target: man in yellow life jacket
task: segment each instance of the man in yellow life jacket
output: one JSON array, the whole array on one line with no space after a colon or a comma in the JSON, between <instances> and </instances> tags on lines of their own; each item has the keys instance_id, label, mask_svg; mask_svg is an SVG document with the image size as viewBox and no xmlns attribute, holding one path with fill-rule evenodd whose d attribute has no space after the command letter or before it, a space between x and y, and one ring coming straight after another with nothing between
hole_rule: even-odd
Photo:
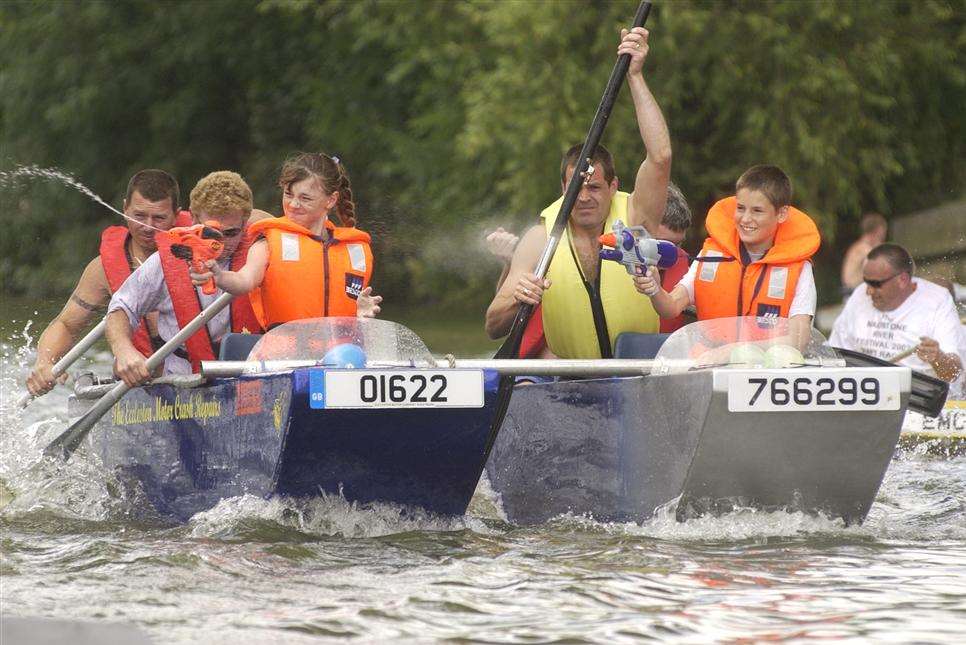
<instances>
[{"instance_id":1,"label":"man in yellow life jacket","mask_svg":"<svg viewBox=\"0 0 966 645\"><path fill-rule=\"evenodd\" d=\"M520 303L541 304L544 331L550 351L562 358L610 358L617 335L623 332L657 333L659 326L658 317L650 303L637 295L631 278L618 262L601 263L599 235L609 231L617 219L630 226L643 225L648 231L656 231L664 215L671 164L671 147L669 133L661 111L644 80L642 69L648 53L648 31L642 28L635 28L629 32L623 29L617 55L628 54L631 59L627 77L646 157L638 169L632 193L619 192L612 155L601 145L590 159L592 168L586 176L564 235L550 265L545 279L540 279L533 273L559 211L559 202L545 209L541 215L544 221L527 231L517 246L508 275L487 310L485 328L490 337L496 339L508 333ZM561 181L564 192L573 174L581 148L578 144L565 153L561 166Z\"/></svg>"},{"instance_id":2,"label":"man in yellow life jacket","mask_svg":"<svg viewBox=\"0 0 966 645\"><path fill-rule=\"evenodd\" d=\"M26 382L29 392L36 396L49 391L56 381L52 373L53 365L67 353L94 318L104 313L113 293L117 291L129 275L156 250L155 229L168 230L175 224L178 212L180 195L178 183L169 173L154 168L138 171L129 181L123 202L124 225L111 225L102 232L98 256L88 263L73 292L61 311L43 332L38 342L36 362ZM138 323L133 338L134 346L142 353L150 353L156 330L153 318Z\"/></svg>"},{"instance_id":3,"label":"man in yellow life jacket","mask_svg":"<svg viewBox=\"0 0 966 645\"><path fill-rule=\"evenodd\" d=\"M646 275L633 277L637 290L648 296L662 318L673 318L690 305L695 305L699 320L727 317L754 316L766 323L769 319L788 318L791 336L797 342L807 339L816 306L816 290L810 259L819 248L820 236L817 227L808 215L790 205L792 194L791 181L779 167L768 165L759 165L746 170L736 182L736 195L721 200L712 206L705 221L708 236L701 251L685 276L669 293L662 288L656 270L649 270Z\"/></svg>"}]
</instances>

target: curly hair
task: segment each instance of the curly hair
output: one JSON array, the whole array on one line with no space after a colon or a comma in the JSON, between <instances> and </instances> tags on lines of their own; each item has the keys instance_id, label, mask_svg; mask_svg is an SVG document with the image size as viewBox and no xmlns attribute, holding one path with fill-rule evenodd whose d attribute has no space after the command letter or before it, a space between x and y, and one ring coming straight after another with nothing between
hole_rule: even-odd
<instances>
[{"instance_id":1,"label":"curly hair","mask_svg":"<svg viewBox=\"0 0 966 645\"><path fill-rule=\"evenodd\" d=\"M196 214L202 212L208 215L215 216L241 211L248 217L253 207L252 191L239 174L231 171L216 171L205 176L195 185L190 194L190 210Z\"/></svg>"},{"instance_id":2,"label":"curly hair","mask_svg":"<svg viewBox=\"0 0 966 645\"><path fill-rule=\"evenodd\" d=\"M279 187L284 190L289 189L293 184L312 177L317 178L324 191L329 194L338 193L338 199L335 207L339 223L346 227L354 227L357 221L350 179L344 166L338 158L322 153L303 153L295 155L286 160L281 170L278 182Z\"/></svg>"}]
</instances>

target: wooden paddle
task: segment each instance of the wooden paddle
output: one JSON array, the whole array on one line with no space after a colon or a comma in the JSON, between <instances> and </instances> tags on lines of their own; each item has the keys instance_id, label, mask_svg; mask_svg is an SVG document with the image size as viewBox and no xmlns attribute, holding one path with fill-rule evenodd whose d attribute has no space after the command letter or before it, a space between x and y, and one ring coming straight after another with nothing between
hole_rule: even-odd
<instances>
[{"instance_id":1,"label":"wooden paddle","mask_svg":"<svg viewBox=\"0 0 966 645\"><path fill-rule=\"evenodd\" d=\"M100 321L87 335L71 348L53 367L52 374L55 379L59 377L81 356L102 337L106 328L106 318ZM19 400L17 404L21 408L25 408L35 396L28 391Z\"/></svg>"},{"instance_id":2,"label":"wooden paddle","mask_svg":"<svg viewBox=\"0 0 966 645\"><path fill-rule=\"evenodd\" d=\"M558 214L534 273L541 279L545 276L563 233L569 222L571 212L579 194L589 162L600 141L630 64L630 56L622 53L614 66L568 185ZM507 338L495 355L497 359L517 358L523 335L535 307L527 303L521 303ZM512 393L515 378L511 376L501 376L497 396L495 415L485 449L483 460L485 464L506 414ZM631 27L641 27L645 24L651 9L651 2L641 1Z\"/></svg>"},{"instance_id":3,"label":"wooden paddle","mask_svg":"<svg viewBox=\"0 0 966 645\"><path fill-rule=\"evenodd\" d=\"M67 461L90 430L105 413L131 389L124 381L118 383L78 420L49 444L44 451L45 456L52 457L58 456ZM161 365L165 358L181 346L186 340L230 303L235 295L228 293L224 293L202 311L179 332L147 359L146 363L148 370L152 371Z\"/></svg>"}]
</instances>

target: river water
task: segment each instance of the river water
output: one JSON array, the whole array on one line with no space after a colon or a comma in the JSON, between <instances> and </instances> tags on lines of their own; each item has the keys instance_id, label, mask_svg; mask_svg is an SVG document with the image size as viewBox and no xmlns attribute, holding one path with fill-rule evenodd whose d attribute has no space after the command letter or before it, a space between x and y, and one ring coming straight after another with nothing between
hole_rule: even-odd
<instances>
[{"instance_id":1,"label":"river water","mask_svg":"<svg viewBox=\"0 0 966 645\"><path fill-rule=\"evenodd\" d=\"M2 352L0 434L0 608L5 616L33 616L133 623L157 643L308 643L334 639L427 641L444 639L502 642L625 642L649 640L689 643L740 641L966 642L966 458L941 459L913 453L896 456L866 523L856 527L802 514L741 512L679 524L668 514L642 524L604 524L577 517L562 517L541 527L521 528L505 524L482 484L466 516L454 519L414 517L389 506L359 508L333 497L305 502L244 497L227 500L178 527L158 521L82 452L64 466L40 461L41 448L65 427L66 389L61 387L20 414L14 407L31 353L22 347L31 334L13 333L8 326ZM109 355L100 351L87 364L100 372L109 371Z\"/></svg>"}]
</instances>

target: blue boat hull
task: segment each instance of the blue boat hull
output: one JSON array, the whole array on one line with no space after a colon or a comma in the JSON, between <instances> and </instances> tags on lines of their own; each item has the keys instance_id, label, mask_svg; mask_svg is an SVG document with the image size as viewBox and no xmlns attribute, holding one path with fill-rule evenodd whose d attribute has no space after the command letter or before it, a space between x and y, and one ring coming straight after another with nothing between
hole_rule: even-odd
<instances>
[{"instance_id":1,"label":"blue boat hull","mask_svg":"<svg viewBox=\"0 0 966 645\"><path fill-rule=\"evenodd\" d=\"M344 410L311 409L308 403L309 369L285 373L219 380L205 387L191 388L157 385L133 389L90 433L90 446L102 463L123 481L137 484L155 510L162 516L182 521L217 504L221 499L247 494L265 497L276 495L303 497L324 493L341 494L350 502L384 502L424 509L433 514L458 515L466 510L484 466L484 452L493 419L497 376L487 373L483 408Z\"/></svg>"}]
</instances>

